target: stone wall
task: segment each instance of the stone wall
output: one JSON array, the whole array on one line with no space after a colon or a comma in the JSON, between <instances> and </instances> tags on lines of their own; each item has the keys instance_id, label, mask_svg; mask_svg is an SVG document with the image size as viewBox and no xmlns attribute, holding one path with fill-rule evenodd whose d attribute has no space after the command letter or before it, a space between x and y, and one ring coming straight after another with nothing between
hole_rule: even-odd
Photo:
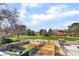
<instances>
[{"instance_id":1,"label":"stone wall","mask_svg":"<svg viewBox=\"0 0 79 59\"><path fill-rule=\"evenodd\" d=\"M7 45L0 46L0 51L1 51L11 48L11 44L5 44Z\"/></svg>"}]
</instances>

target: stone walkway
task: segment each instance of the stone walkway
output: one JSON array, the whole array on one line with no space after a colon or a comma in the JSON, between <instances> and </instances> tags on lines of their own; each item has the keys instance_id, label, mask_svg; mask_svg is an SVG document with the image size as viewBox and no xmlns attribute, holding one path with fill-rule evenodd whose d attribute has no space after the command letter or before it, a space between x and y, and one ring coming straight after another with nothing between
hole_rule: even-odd
<instances>
[{"instance_id":1,"label":"stone walkway","mask_svg":"<svg viewBox=\"0 0 79 59\"><path fill-rule=\"evenodd\" d=\"M73 50L67 50L67 56L79 56L79 51Z\"/></svg>"},{"instance_id":2,"label":"stone walkway","mask_svg":"<svg viewBox=\"0 0 79 59\"><path fill-rule=\"evenodd\" d=\"M79 56L79 49L76 47L79 47L79 45L73 45L69 46L65 46L66 50L67 57L68 56Z\"/></svg>"}]
</instances>

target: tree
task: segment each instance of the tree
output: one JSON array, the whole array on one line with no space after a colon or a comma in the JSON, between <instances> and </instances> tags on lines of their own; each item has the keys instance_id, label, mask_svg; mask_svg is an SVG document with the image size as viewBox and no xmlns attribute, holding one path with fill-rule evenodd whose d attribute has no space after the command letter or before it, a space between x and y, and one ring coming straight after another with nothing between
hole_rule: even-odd
<instances>
[{"instance_id":1,"label":"tree","mask_svg":"<svg viewBox=\"0 0 79 59\"><path fill-rule=\"evenodd\" d=\"M31 35L31 30L29 29L27 29L26 32L27 35Z\"/></svg>"},{"instance_id":2,"label":"tree","mask_svg":"<svg viewBox=\"0 0 79 59\"><path fill-rule=\"evenodd\" d=\"M4 28L4 31L7 36L10 32L10 28L6 27L8 28Z\"/></svg>"},{"instance_id":3,"label":"tree","mask_svg":"<svg viewBox=\"0 0 79 59\"><path fill-rule=\"evenodd\" d=\"M16 25L15 31L14 34L24 35L26 32L26 26L24 25Z\"/></svg>"},{"instance_id":4,"label":"tree","mask_svg":"<svg viewBox=\"0 0 79 59\"><path fill-rule=\"evenodd\" d=\"M43 29L42 29L38 32L40 32L40 35L42 35Z\"/></svg>"},{"instance_id":5,"label":"tree","mask_svg":"<svg viewBox=\"0 0 79 59\"><path fill-rule=\"evenodd\" d=\"M18 16L19 18L18 13L16 9L12 10L6 9L1 9L0 16L2 17L1 20L3 18L4 21L4 18L8 20L5 21L8 21L10 25L10 28L14 29L13 30L12 32L11 30L11 34L13 34L13 32L16 27L14 26L17 24ZM6 25L6 27L7 27L7 26Z\"/></svg>"},{"instance_id":6,"label":"tree","mask_svg":"<svg viewBox=\"0 0 79 59\"><path fill-rule=\"evenodd\" d=\"M48 34L46 30L45 29L41 29L40 31L40 35L44 36L48 36Z\"/></svg>"},{"instance_id":7,"label":"tree","mask_svg":"<svg viewBox=\"0 0 79 59\"><path fill-rule=\"evenodd\" d=\"M0 30L2 30L1 26L2 22L3 21L5 17L3 16L2 15L1 10L2 12L2 8L0 8ZM0 3L0 6L6 5L4 3Z\"/></svg>"},{"instance_id":8,"label":"tree","mask_svg":"<svg viewBox=\"0 0 79 59\"><path fill-rule=\"evenodd\" d=\"M31 35L34 36L35 36L35 32L33 31L31 31Z\"/></svg>"},{"instance_id":9,"label":"tree","mask_svg":"<svg viewBox=\"0 0 79 59\"><path fill-rule=\"evenodd\" d=\"M71 36L72 36L74 31L72 30L72 26L68 26L68 32L70 35Z\"/></svg>"},{"instance_id":10,"label":"tree","mask_svg":"<svg viewBox=\"0 0 79 59\"><path fill-rule=\"evenodd\" d=\"M79 36L79 23L73 23L73 25L72 23L70 27L69 25L69 29L74 35L75 36Z\"/></svg>"},{"instance_id":11,"label":"tree","mask_svg":"<svg viewBox=\"0 0 79 59\"><path fill-rule=\"evenodd\" d=\"M15 27L13 34L18 36L16 37L19 38L19 35L25 35L26 33L26 26L24 25L15 25L16 29ZM12 29L11 28L11 30L12 30Z\"/></svg>"},{"instance_id":12,"label":"tree","mask_svg":"<svg viewBox=\"0 0 79 59\"><path fill-rule=\"evenodd\" d=\"M57 32L61 32L64 33L66 31L64 30L60 30Z\"/></svg>"},{"instance_id":13,"label":"tree","mask_svg":"<svg viewBox=\"0 0 79 59\"><path fill-rule=\"evenodd\" d=\"M34 33L36 32L30 29L26 29L26 34L29 35L35 36L36 34Z\"/></svg>"},{"instance_id":14,"label":"tree","mask_svg":"<svg viewBox=\"0 0 79 59\"><path fill-rule=\"evenodd\" d=\"M65 39L66 37L69 32L69 30L64 30L65 35L64 33Z\"/></svg>"},{"instance_id":15,"label":"tree","mask_svg":"<svg viewBox=\"0 0 79 59\"><path fill-rule=\"evenodd\" d=\"M48 31L48 35L51 36L52 36L53 31L51 30L53 29L49 29Z\"/></svg>"}]
</instances>

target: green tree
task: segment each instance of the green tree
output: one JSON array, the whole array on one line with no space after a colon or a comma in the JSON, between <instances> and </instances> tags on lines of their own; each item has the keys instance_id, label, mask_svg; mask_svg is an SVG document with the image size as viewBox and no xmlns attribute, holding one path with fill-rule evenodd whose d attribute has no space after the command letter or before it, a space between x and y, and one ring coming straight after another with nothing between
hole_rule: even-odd
<instances>
[{"instance_id":1,"label":"green tree","mask_svg":"<svg viewBox=\"0 0 79 59\"><path fill-rule=\"evenodd\" d=\"M31 29L27 29L26 32L27 35L31 35Z\"/></svg>"},{"instance_id":2,"label":"green tree","mask_svg":"<svg viewBox=\"0 0 79 59\"><path fill-rule=\"evenodd\" d=\"M33 31L31 31L31 35L34 36L35 36L35 32Z\"/></svg>"},{"instance_id":3,"label":"green tree","mask_svg":"<svg viewBox=\"0 0 79 59\"><path fill-rule=\"evenodd\" d=\"M43 29L42 28L39 32L41 36L42 35Z\"/></svg>"},{"instance_id":4,"label":"green tree","mask_svg":"<svg viewBox=\"0 0 79 59\"><path fill-rule=\"evenodd\" d=\"M73 36L79 36L79 23L73 23L70 27L69 25L69 30L73 32L72 33L75 35Z\"/></svg>"},{"instance_id":5,"label":"green tree","mask_svg":"<svg viewBox=\"0 0 79 59\"><path fill-rule=\"evenodd\" d=\"M48 31L48 35L51 36L52 36L53 32L52 29L49 29Z\"/></svg>"},{"instance_id":6,"label":"green tree","mask_svg":"<svg viewBox=\"0 0 79 59\"><path fill-rule=\"evenodd\" d=\"M48 34L46 30L45 29L41 29L40 31L40 35L44 36L48 36Z\"/></svg>"}]
</instances>

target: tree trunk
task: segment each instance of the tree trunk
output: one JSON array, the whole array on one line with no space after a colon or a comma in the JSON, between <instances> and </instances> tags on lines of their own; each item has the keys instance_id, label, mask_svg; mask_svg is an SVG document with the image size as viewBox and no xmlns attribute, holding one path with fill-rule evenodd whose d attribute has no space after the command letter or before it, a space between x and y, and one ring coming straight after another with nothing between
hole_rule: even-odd
<instances>
[{"instance_id":1,"label":"tree trunk","mask_svg":"<svg viewBox=\"0 0 79 59\"><path fill-rule=\"evenodd\" d=\"M67 34L68 33L65 33L65 39Z\"/></svg>"},{"instance_id":2,"label":"tree trunk","mask_svg":"<svg viewBox=\"0 0 79 59\"><path fill-rule=\"evenodd\" d=\"M19 33L17 36L17 39L19 39Z\"/></svg>"}]
</instances>

